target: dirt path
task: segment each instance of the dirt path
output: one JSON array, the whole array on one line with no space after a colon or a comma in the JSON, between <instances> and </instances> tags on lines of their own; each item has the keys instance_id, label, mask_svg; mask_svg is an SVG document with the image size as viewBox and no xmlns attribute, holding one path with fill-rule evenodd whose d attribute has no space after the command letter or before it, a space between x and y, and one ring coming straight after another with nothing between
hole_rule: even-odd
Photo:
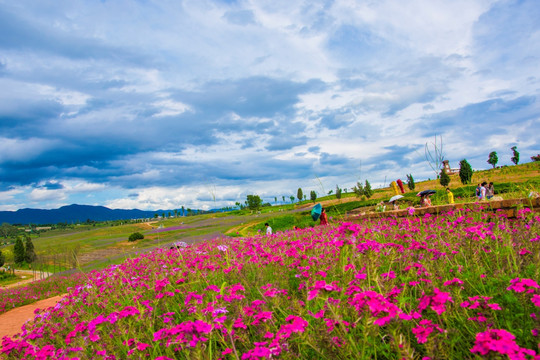
<instances>
[{"instance_id":1,"label":"dirt path","mask_svg":"<svg viewBox=\"0 0 540 360\"><path fill-rule=\"evenodd\" d=\"M66 294L61 295L39 301L31 304L16 308L12 310L0 315L0 340L5 336L12 337L21 332L22 327L25 322L34 318L34 311L37 309L46 309L55 306Z\"/></svg>"},{"instance_id":2,"label":"dirt path","mask_svg":"<svg viewBox=\"0 0 540 360\"><path fill-rule=\"evenodd\" d=\"M15 274L19 276L25 276L26 278L18 282L7 285L0 285L0 289L7 289L16 287L30 283L39 280L44 279L52 275L52 273L45 272L41 273L36 271L36 272L29 270L15 270Z\"/></svg>"}]
</instances>

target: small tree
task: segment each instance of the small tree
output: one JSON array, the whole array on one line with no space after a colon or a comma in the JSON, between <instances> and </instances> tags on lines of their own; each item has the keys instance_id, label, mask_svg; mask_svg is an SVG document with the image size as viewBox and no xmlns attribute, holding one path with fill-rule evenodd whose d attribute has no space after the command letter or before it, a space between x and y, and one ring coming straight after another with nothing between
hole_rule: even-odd
<instances>
[{"instance_id":1,"label":"small tree","mask_svg":"<svg viewBox=\"0 0 540 360\"><path fill-rule=\"evenodd\" d=\"M517 146L513 146L511 149L513 152L513 158L512 156L511 160L516 166L519 162L520 153L517 150Z\"/></svg>"},{"instance_id":2,"label":"small tree","mask_svg":"<svg viewBox=\"0 0 540 360\"><path fill-rule=\"evenodd\" d=\"M302 201L303 197L303 192L301 188L298 188L297 193L297 197L299 201Z\"/></svg>"},{"instance_id":3,"label":"small tree","mask_svg":"<svg viewBox=\"0 0 540 360\"><path fill-rule=\"evenodd\" d=\"M144 239L144 235L139 232L135 232L130 235L128 239L129 242L133 242L142 239Z\"/></svg>"},{"instance_id":4,"label":"small tree","mask_svg":"<svg viewBox=\"0 0 540 360\"><path fill-rule=\"evenodd\" d=\"M414 179L412 175L413 174L408 174L410 175L406 175L407 179L407 185L409 189L411 191L415 189L415 184Z\"/></svg>"},{"instance_id":5,"label":"small tree","mask_svg":"<svg viewBox=\"0 0 540 360\"><path fill-rule=\"evenodd\" d=\"M335 193L336 195L336 199L341 199L342 191L341 187L340 189L338 185L336 185L336 189Z\"/></svg>"},{"instance_id":6,"label":"small tree","mask_svg":"<svg viewBox=\"0 0 540 360\"><path fill-rule=\"evenodd\" d=\"M356 182L358 183L353 187L353 191L354 191L357 197L362 197L360 196L364 195L364 187L360 182Z\"/></svg>"},{"instance_id":7,"label":"small tree","mask_svg":"<svg viewBox=\"0 0 540 360\"><path fill-rule=\"evenodd\" d=\"M17 228L8 223L2 223L2 225L0 227L0 235L6 239L8 239L8 237L14 237L17 233Z\"/></svg>"},{"instance_id":8,"label":"small tree","mask_svg":"<svg viewBox=\"0 0 540 360\"><path fill-rule=\"evenodd\" d=\"M532 155L531 160L535 162L540 161L540 154L539 154L535 156L533 156Z\"/></svg>"},{"instance_id":9,"label":"small tree","mask_svg":"<svg viewBox=\"0 0 540 360\"><path fill-rule=\"evenodd\" d=\"M255 211L260 209L262 205L262 199L257 195L247 195L247 206L250 210L254 210Z\"/></svg>"},{"instance_id":10,"label":"small tree","mask_svg":"<svg viewBox=\"0 0 540 360\"><path fill-rule=\"evenodd\" d=\"M5 261L5 257L0 250L0 267L4 265Z\"/></svg>"},{"instance_id":11,"label":"small tree","mask_svg":"<svg viewBox=\"0 0 540 360\"><path fill-rule=\"evenodd\" d=\"M34 246L33 244L30 236L26 236L25 243L25 261L29 264L33 262L37 259L37 255L35 253Z\"/></svg>"},{"instance_id":12,"label":"small tree","mask_svg":"<svg viewBox=\"0 0 540 360\"><path fill-rule=\"evenodd\" d=\"M444 168L441 172L440 179L440 184L444 187L448 186L451 180L449 175L447 174L445 169Z\"/></svg>"},{"instance_id":13,"label":"small tree","mask_svg":"<svg viewBox=\"0 0 540 360\"><path fill-rule=\"evenodd\" d=\"M310 198L314 203L317 198L317 194L313 189L310 193Z\"/></svg>"},{"instance_id":14,"label":"small tree","mask_svg":"<svg viewBox=\"0 0 540 360\"><path fill-rule=\"evenodd\" d=\"M20 264L24 262L25 258L25 252L24 245L20 237L17 237L14 248L14 261L16 264Z\"/></svg>"},{"instance_id":15,"label":"small tree","mask_svg":"<svg viewBox=\"0 0 540 360\"><path fill-rule=\"evenodd\" d=\"M366 178L364 189L364 194L368 199L373 195L373 191L370 184L368 180Z\"/></svg>"},{"instance_id":16,"label":"small tree","mask_svg":"<svg viewBox=\"0 0 540 360\"><path fill-rule=\"evenodd\" d=\"M293 203L295 198L292 194L289 198L291 202L292 203Z\"/></svg>"},{"instance_id":17,"label":"small tree","mask_svg":"<svg viewBox=\"0 0 540 360\"><path fill-rule=\"evenodd\" d=\"M494 169L495 167L498 162L498 158L497 153L496 151L492 151L489 155L489 157L487 161Z\"/></svg>"},{"instance_id":18,"label":"small tree","mask_svg":"<svg viewBox=\"0 0 540 360\"><path fill-rule=\"evenodd\" d=\"M460 161L460 165L459 176L461 181L464 185L470 183L472 178L473 172L471 165L468 163L466 159L464 159Z\"/></svg>"}]
</instances>

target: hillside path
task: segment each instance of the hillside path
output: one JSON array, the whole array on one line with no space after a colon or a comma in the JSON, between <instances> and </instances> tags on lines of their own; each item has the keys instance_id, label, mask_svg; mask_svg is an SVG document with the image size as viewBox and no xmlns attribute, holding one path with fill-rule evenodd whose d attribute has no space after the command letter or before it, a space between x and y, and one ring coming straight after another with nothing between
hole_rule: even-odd
<instances>
[{"instance_id":1,"label":"hillside path","mask_svg":"<svg viewBox=\"0 0 540 360\"><path fill-rule=\"evenodd\" d=\"M0 315L0 340L6 336L12 337L20 332L23 325L26 321L34 319L34 311L37 309L46 309L55 306L66 294L61 295L38 301L34 303L16 308Z\"/></svg>"},{"instance_id":2,"label":"hillside path","mask_svg":"<svg viewBox=\"0 0 540 360\"><path fill-rule=\"evenodd\" d=\"M29 270L15 270L15 273L20 276L21 275L28 277L16 283L15 283L7 285L0 285L0 289L5 289L17 287L26 284L43 279L44 279L52 275L52 273L45 272L41 272Z\"/></svg>"}]
</instances>

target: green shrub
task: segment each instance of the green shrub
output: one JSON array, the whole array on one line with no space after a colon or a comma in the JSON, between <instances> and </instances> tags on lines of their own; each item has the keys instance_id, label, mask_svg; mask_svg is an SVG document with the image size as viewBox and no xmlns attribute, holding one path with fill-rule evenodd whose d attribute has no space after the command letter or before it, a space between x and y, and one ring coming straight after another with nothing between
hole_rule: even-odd
<instances>
[{"instance_id":1,"label":"green shrub","mask_svg":"<svg viewBox=\"0 0 540 360\"><path fill-rule=\"evenodd\" d=\"M144 239L144 235L139 232L135 232L130 235L128 240L131 242L133 242L137 240Z\"/></svg>"}]
</instances>

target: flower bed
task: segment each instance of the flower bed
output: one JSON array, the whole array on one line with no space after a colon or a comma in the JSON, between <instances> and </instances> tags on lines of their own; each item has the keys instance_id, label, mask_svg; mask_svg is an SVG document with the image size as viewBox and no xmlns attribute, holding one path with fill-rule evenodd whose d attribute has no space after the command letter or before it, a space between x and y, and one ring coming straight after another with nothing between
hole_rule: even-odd
<instances>
[{"instance_id":1,"label":"flower bed","mask_svg":"<svg viewBox=\"0 0 540 360\"><path fill-rule=\"evenodd\" d=\"M38 313L34 321L27 324L19 339L3 338L2 353L9 359L93 359L263 359L270 358L293 359L402 359L458 359L505 355L513 359L533 358L538 348L540 292L538 268L540 240L540 217L524 212L515 220L498 217L488 219L481 213L466 211L462 213L398 219L371 219L359 224L344 223L336 227L319 227L273 235L248 238L219 239L180 249L158 250L90 274L86 283L71 290L68 296L54 308Z\"/></svg>"},{"instance_id":2,"label":"flower bed","mask_svg":"<svg viewBox=\"0 0 540 360\"><path fill-rule=\"evenodd\" d=\"M67 276L53 276L45 279L30 283L25 286L18 287L0 290L0 314L8 311L14 308L32 303L44 299L62 294L67 292L69 287L73 287L83 283L87 279L80 273Z\"/></svg>"}]
</instances>

